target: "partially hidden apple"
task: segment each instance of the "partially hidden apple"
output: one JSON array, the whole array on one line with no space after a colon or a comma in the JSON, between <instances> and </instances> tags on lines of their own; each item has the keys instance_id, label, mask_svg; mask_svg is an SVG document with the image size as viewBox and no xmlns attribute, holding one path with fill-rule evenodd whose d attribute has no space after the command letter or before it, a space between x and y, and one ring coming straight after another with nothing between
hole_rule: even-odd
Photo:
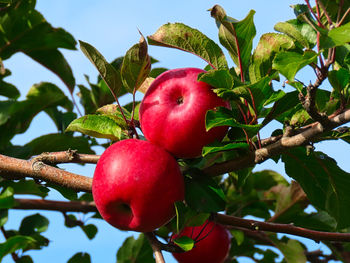
<instances>
[{"instance_id":1,"label":"partially hidden apple","mask_svg":"<svg viewBox=\"0 0 350 263\"><path fill-rule=\"evenodd\" d=\"M165 224L175 215L174 202L179 201L184 199L184 181L178 165L174 157L160 147L149 142L135 139L128 139L115 143L106 149L99 159L94 173L92 187L92 194L98 210L103 218L109 223L115 227L122 230L130 230L142 232L149 232Z\"/></svg>"},{"instance_id":2,"label":"partially hidden apple","mask_svg":"<svg viewBox=\"0 0 350 263\"><path fill-rule=\"evenodd\" d=\"M149 141L162 147L177 157L186 158L191 158L201 156L202 147L216 140L222 140L226 133L228 128L223 126L213 128L207 132L205 125L205 117L208 110L217 108L218 106L229 107L229 103L221 99L212 91L212 87L206 83L197 80L198 74L206 71L196 68L181 68L166 71L157 77L152 83L146 93L141 103L139 112L141 128L144 135Z\"/></svg>"},{"instance_id":3,"label":"partially hidden apple","mask_svg":"<svg viewBox=\"0 0 350 263\"><path fill-rule=\"evenodd\" d=\"M221 225L211 221L206 221L203 225L194 227L185 227L182 232L178 235L174 235L170 238L173 240L177 238L182 236L186 236L192 238L195 242L194 247L189 251L181 253L173 253L174 258L180 263L223 263L227 257L229 253L231 236L228 230Z\"/></svg>"}]
</instances>

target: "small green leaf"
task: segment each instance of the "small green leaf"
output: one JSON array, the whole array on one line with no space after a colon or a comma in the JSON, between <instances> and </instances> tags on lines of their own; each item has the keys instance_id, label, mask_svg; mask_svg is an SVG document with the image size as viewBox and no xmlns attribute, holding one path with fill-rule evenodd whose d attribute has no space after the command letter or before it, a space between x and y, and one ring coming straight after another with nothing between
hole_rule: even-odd
<instances>
[{"instance_id":1,"label":"small green leaf","mask_svg":"<svg viewBox=\"0 0 350 263\"><path fill-rule=\"evenodd\" d=\"M294 52L289 51L283 52L281 52L277 54L273 61L273 69L276 69L290 81L294 81L294 78L297 72L304 67L312 63L316 63L318 54L317 53L313 51L308 50L303 53L305 54L301 54Z\"/></svg>"},{"instance_id":2,"label":"small green leaf","mask_svg":"<svg viewBox=\"0 0 350 263\"><path fill-rule=\"evenodd\" d=\"M218 212L224 210L226 202L225 197L223 191L212 178L205 176L203 174L193 179L186 179L185 182L186 185L185 190L185 199L187 204L193 209L198 212L210 213L211 212Z\"/></svg>"},{"instance_id":3,"label":"small green leaf","mask_svg":"<svg viewBox=\"0 0 350 263\"><path fill-rule=\"evenodd\" d=\"M246 143L221 143L215 142L217 143L213 143L204 147L202 151L202 156L205 156L209 154L223 151L227 151L237 149L249 149L249 145Z\"/></svg>"},{"instance_id":4,"label":"small green leaf","mask_svg":"<svg viewBox=\"0 0 350 263\"><path fill-rule=\"evenodd\" d=\"M327 36L321 35L320 42L320 47L324 49L333 48L331 47L341 46L349 42L350 42L350 22L344 25L337 27L334 28L329 31Z\"/></svg>"},{"instance_id":5,"label":"small green leaf","mask_svg":"<svg viewBox=\"0 0 350 263\"><path fill-rule=\"evenodd\" d=\"M227 69L223 69L221 70L211 70L206 73L200 73L198 79L200 81L206 82L210 85L215 88L226 89L232 89L234 82L233 78L229 71Z\"/></svg>"},{"instance_id":6,"label":"small green leaf","mask_svg":"<svg viewBox=\"0 0 350 263\"><path fill-rule=\"evenodd\" d=\"M181 236L181 237L176 238L173 242L185 251L190 251L194 246L194 240L189 237L185 236Z\"/></svg>"},{"instance_id":7,"label":"small green leaf","mask_svg":"<svg viewBox=\"0 0 350 263\"><path fill-rule=\"evenodd\" d=\"M238 246L239 246L243 243L244 239L245 235L244 237L244 232L239 230L232 230L230 231L233 236L235 239Z\"/></svg>"},{"instance_id":8,"label":"small green leaf","mask_svg":"<svg viewBox=\"0 0 350 263\"><path fill-rule=\"evenodd\" d=\"M219 46L213 41L199 31L181 23L169 23L162 26L152 35L148 37L148 43L151 45L163 46L165 47L176 48L196 55L200 57L210 64L216 69L227 69L228 67L227 62L223 53Z\"/></svg>"},{"instance_id":9,"label":"small green leaf","mask_svg":"<svg viewBox=\"0 0 350 263\"><path fill-rule=\"evenodd\" d=\"M122 85L122 81L120 75L120 74L112 65L108 63L101 53L95 48L91 45L82 41L79 41L81 50L96 68L99 72L101 76L113 94L117 94L119 90Z\"/></svg>"},{"instance_id":10,"label":"small green leaf","mask_svg":"<svg viewBox=\"0 0 350 263\"><path fill-rule=\"evenodd\" d=\"M22 221L20 226L19 231L21 235L28 235L26 236L32 235L36 233L41 233L46 231L48 227L49 223L49 220L45 217L37 213L33 215L25 217Z\"/></svg>"},{"instance_id":11,"label":"small green leaf","mask_svg":"<svg viewBox=\"0 0 350 263\"><path fill-rule=\"evenodd\" d=\"M137 240L136 238L136 241L134 237L129 237L125 240L123 244L119 249L117 253L117 262L120 263L131 263L129 262L138 263L154 263L153 252L151 247L144 234L140 234Z\"/></svg>"},{"instance_id":12,"label":"small green leaf","mask_svg":"<svg viewBox=\"0 0 350 263\"><path fill-rule=\"evenodd\" d=\"M6 223L8 220L8 210L6 209L0 209L0 227L1 227L6 224Z\"/></svg>"},{"instance_id":13,"label":"small green leaf","mask_svg":"<svg viewBox=\"0 0 350 263\"><path fill-rule=\"evenodd\" d=\"M302 245L297 240L290 239L287 243L275 241L274 242L279 249L283 254L287 263L306 263L307 259L305 255L305 251Z\"/></svg>"},{"instance_id":14,"label":"small green leaf","mask_svg":"<svg viewBox=\"0 0 350 263\"><path fill-rule=\"evenodd\" d=\"M36 242L36 240L34 238L27 236L16 235L9 238L3 243L0 244L0 261L1 261L3 257L14 252L18 250L27 248L27 247L35 244Z\"/></svg>"},{"instance_id":15,"label":"small green leaf","mask_svg":"<svg viewBox=\"0 0 350 263\"><path fill-rule=\"evenodd\" d=\"M125 55L121 69L121 74L123 83L125 87L127 87L130 93L135 93L140 87L144 81L148 76L150 72L151 66L151 61L148 52L147 42L146 41L142 34L139 43L130 48Z\"/></svg>"},{"instance_id":16,"label":"small green leaf","mask_svg":"<svg viewBox=\"0 0 350 263\"><path fill-rule=\"evenodd\" d=\"M88 238L88 239L92 240L96 235L98 231L98 229L95 225L91 224L87 224L89 225L85 225L81 226L82 229Z\"/></svg>"},{"instance_id":17,"label":"small green leaf","mask_svg":"<svg viewBox=\"0 0 350 263\"><path fill-rule=\"evenodd\" d=\"M14 194L14 189L11 187L6 187L2 192L0 195L0 209L6 209L11 208L15 205Z\"/></svg>"},{"instance_id":18,"label":"small green leaf","mask_svg":"<svg viewBox=\"0 0 350 263\"><path fill-rule=\"evenodd\" d=\"M89 254L85 252L79 252L77 253L70 258L67 262L68 263L91 263L91 258Z\"/></svg>"},{"instance_id":19,"label":"small green leaf","mask_svg":"<svg viewBox=\"0 0 350 263\"><path fill-rule=\"evenodd\" d=\"M110 139L114 141L118 141L124 138L127 138L127 132L122 130L122 128L116 123L114 119L108 116L104 115L86 115L77 119L70 123L66 130L66 131L75 131L80 132L87 135L99 138L105 138Z\"/></svg>"}]
</instances>

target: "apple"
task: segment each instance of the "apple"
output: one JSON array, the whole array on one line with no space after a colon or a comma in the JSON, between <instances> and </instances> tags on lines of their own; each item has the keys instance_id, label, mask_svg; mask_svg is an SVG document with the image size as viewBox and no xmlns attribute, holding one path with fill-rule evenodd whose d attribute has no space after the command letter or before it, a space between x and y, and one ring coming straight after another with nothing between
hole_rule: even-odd
<instances>
[{"instance_id":1,"label":"apple","mask_svg":"<svg viewBox=\"0 0 350 263\"><path fill-rule=\"evenodd\" d=\"M229 103L221 99L212 91L212 87L208 84L197 80L198 74L206 71L196 68L181 68L166 71L157 77L152 83L148 89L141 103L139 112L141 128L144 135L149 141L162 147L177 157L184 158L192 158L201 156L202 147L216 140L222 140L227 131L228 127L215 127L207 132L205 125L205 117L208 110L213 109L220 106L229 107Z\"/></svg>"},{"instance_id":2,"label":"apple","mask_svg":"<svg viewBox=\"0 0 350 263\"><path fill-rule=\"evenodd\" d=\"M211 221L206 221L203 225L195 227L185 227L182 232L178 235L173 235L170 240L173 240L182 236L186 236L192 238L195 242L194 247L189 251L181 253L173 253L174 258L180 263L220 263L224 262L227 257L229 253L231 236L228 230L221 225Z\"/></svg>"},{"instance_id":3,"label":"apple","mask_svg":"<svg viewBox=\"0 0 350 263\"><path fill-rule=\"evenodd\" d=\"M105 150L98 161L93 177L92 190L93 197L97 208L103 218L114 227L123 230L130 230L142 232L148 232L152 231L168 222L175 214L174 202L184 200L184 181L177 162L172 155L160 147L149 142L136 139L128 139L122 141L116 142Z\"/></svg>"}]
</instances>

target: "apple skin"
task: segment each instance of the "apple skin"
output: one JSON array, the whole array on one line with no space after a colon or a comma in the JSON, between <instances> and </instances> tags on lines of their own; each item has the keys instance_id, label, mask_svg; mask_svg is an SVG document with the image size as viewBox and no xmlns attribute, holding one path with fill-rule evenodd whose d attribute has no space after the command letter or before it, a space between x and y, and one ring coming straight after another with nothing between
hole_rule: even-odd
<instances>
[{"instance_id":1,"label":"apple skin","mask_svg":"<svg viewBox=\"0 0 350 263\"><path fill-rule=\"evenodd\" d=\"M115 143L106 149L99 159L94 173L92 187L92 194L98 210L103 218L114 227L123 230L129 230L143 232L150 232L168 222L175 214L174 202L184 200L184 181L177 162L171 155L160 147L149 142L135 139L128 139Z\"/></svg>"},{"instance_id":2,"label":"apple skin","mask_svg":"<svg viewBox=\"0 0 350 263\"><path fill-rule=\"evenodd\" d=\"M192 250L182 253L173 253L174 258L180 263L223 263L229 254L230 246L231 235L227 229L220 225L214 222L210 221L206 221L202 226L192 227L185 227L182 232L178 235L174 235L170 238L173 240L178 237L185 236L195 239L198 235L197 241ZM199 236L199 234L205 225L207 226Z\"/></svg>"},{"instance_id":3,"label":"apple skin","mask_svg":"<svg viewBox=\"0 0 350 263\"><path fill-rule=\"evenodd\" d=\"M197 68L180 68L166 71L157 77L152 83L146 93L141 103L139 112L141 128L145 137L151 142L156 144L162 147L177 157L184 158L192 158L201 156L202 147L216 140L222 140L229 127L215 127L207 132L205 126L205 117L208 110L221 106L230 108L229 103L221 99L212 91L212 87L206 83L197 81L198 74L207 72Z\"/></svg>"}]
</instances>

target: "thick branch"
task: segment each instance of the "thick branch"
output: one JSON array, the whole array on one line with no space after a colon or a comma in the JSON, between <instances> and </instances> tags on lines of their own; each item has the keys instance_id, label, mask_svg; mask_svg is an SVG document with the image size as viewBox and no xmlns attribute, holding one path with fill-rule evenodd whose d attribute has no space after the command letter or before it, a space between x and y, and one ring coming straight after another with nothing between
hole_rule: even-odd
<instances>
[{"instance_id":1,"label":"thick branch","mask_svg":"<svg viewBox=\"0 0 350 263\"><path fill-rule=\"evenodd\" d=\"M218 223L231 226L238 227L246 228L252 230L268 231L270 232L290 234L307 238L312 239L316 241L331 241L350 242L350 233L339 233L318 231L297 227L293 225L289 224L283 224L271 223L253 220L245 219L233 216L230 216L222 214L216 214L215 219Z\"/></svg>"},{"instance_id":2,"label":"thick branch","mask_svg":"<svg viewBox=\"0 0 350 263\"><path fill-rule=\"evenodd\" d=\"M41 180L79 191L91 192L92 178L87 177L68 172L57 168L46 165L42 162L34 160L28 161L10 157L0 155L0 176L7 178L16 179L20 179L25 177L29 177Z\"/></svg>"},{"instance_id":3,"label":"thick branch","mask_svg":"<svg viewBox=\"0 0 350 263\"><path fill-rule=\"evenodd\" d=\"M78 201L72 201L68 202L64 201L57 201L38 199L15 199L15 207L12 209L35 210L47 210L51 211L70 212L81 212L85 213L92 212L98 212L94 202Z\"/></svg>"},{"instance_id":4,"label":"thick branch","mask_svg":"<svg viewBox=\"0 0 350 263\"><path fill-rule=\"evenodd\" d=\"M350 108L342 113L330 119L330 124L327 128L323 127L320 123L316 123L308 129L300 133L290 137L283 137L278 141L267 146L263 148L259 149L244 156L236 159L214 165L204 169L203 172L209 175L214 176L220 175L228 172L238 170L247 167L252 166L256 164L261 163L275 155L278 155L291 148L300 146L305 145L326 131L334 128L350 121Z\"/></svg>"},{"instance_id":5,"label":"thick branch","mask_svg":"<svg viewBox=\"0 0 350 263\"><path fill-rule=\"evenodd\" d=\"M45 152L41 154L34 158L35 161L40 161L47 164L51 164L70 163L91 163L96 164L100 157L99 155L85 154L80 154L75 150L66 150L68 151L54 152Z\"/></svg>"}]
</instances>

